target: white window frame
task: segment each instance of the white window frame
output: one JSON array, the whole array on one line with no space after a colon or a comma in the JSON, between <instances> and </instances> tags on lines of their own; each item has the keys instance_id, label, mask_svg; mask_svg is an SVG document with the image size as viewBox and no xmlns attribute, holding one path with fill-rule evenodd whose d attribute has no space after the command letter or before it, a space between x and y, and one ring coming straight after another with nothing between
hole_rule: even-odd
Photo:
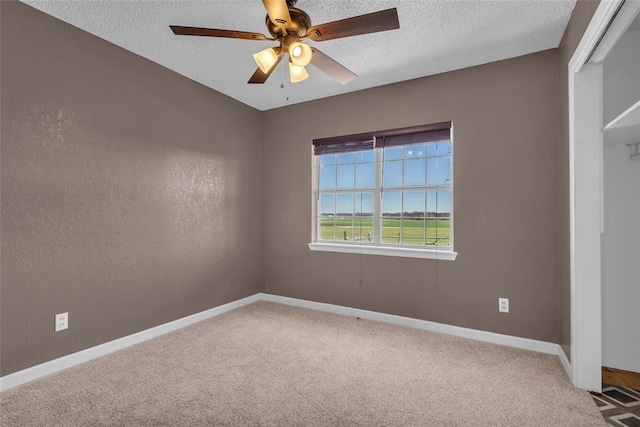
<instances>
[{"instance_id":1,"label":"white window frame","mask_svg":"<svg viewBox=\"0 0 640 427\"><path fill-rule=\"evenodd\" d=\"M384 148L374 148L375 184L373 191L374 202L373 223L375 240L371 243L363 243L332 241L318 241L318 204L320 195L319 182L320 156L312 155L313 178L312 205L312 242L308 244L311 251L319 251L404 257L453 261L457 258L457 254L454 250L454 184L453 179L454 157L453 128L452 126L450 139L452 143L451 164L452 184L444 186L411 186L393 187L394 190L402 191L411 190L437 190L444 187L451 190L451 217L450 246L416 246L388 245L381 243L382 222L381 208L382 192L388 188L382 188L382 152ZM372 189L361 189L366 192Z\"/></svg>"}]
</instances>

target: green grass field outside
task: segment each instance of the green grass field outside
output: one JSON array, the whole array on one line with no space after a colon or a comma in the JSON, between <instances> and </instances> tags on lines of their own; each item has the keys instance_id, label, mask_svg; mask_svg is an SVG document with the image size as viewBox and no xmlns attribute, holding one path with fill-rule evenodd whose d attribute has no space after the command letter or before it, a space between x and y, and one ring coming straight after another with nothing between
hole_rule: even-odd
<instances>
[{"instance_id":1,"label":"green grass field outside","mask_svg":"<svg viewBox=\"0 0 640 427\"><path fill-rule=\"evenodd\" d=\"M389 244L420 246L430 245L443 246L450 246L451 228L450 219L428 219L425 226L425 221L421 219L407 219L387 218L382 220L382 243ZM320 220L320 233L319 240L368 242L374 240L373 218L361 219L339 218L335 220L335 228L333 217Z\"/></svg>"}]
</instances>

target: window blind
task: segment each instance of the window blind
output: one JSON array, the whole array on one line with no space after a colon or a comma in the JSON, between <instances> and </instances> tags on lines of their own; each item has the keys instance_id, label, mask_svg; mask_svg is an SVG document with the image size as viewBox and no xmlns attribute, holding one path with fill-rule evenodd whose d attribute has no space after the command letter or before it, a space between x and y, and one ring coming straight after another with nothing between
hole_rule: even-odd
<instances>
[{"instance_id":1,"label":"window blind","mask_svg":"<svg viewBox=\"0 0 640 427\"><path fill-rule=\"evenodd\" d=\"M385 130L369 133L317 139L313 139L314 155L320 155L359 151L367 150L379 147L385 147L444 141L451 139L451 128L452 124L450 121L433 124L397 129Z\"/></svg>"},{"instance_id":2,"label":"window blind","mask_svg":"<svg viewBox=\"0 0 640 427\"><path fill-rule=\"evenodd\" d=\"M405 135L386 136L381 138L376 139L375 147L386 147L435 142L450 140L450 132L448 128L447 130L443 130L423 132Z\"/></svg>"},{"instance_id":3,"label":"window blind","mask_svg":"<svg viewBox=\"0 0 640 427\"><path fill-rule=\"evenodd\" d=\"M313 140L314 155L334 154L339 153L359 151L369 150L374 148L374 139L372 134L359 134L355 135L318 139Z\"/></svg>"}]
</instances>

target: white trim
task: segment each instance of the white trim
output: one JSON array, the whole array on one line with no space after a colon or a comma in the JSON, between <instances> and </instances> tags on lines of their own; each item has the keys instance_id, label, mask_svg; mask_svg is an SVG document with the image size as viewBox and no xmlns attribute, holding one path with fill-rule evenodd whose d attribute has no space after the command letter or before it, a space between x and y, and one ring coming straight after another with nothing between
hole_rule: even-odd
<instances>
[{"instance_id":1,"label":"white trim","mask_svg":"<svg viewBox=\"0 0 640 427\"><path fill-rule=\"evenodd\" d=\"M37 379L125 348L210 318L258 301L266 301L353 317L358 317L390 324L440 333L554 355L559 357L565 371L570 372L570 365L562 349L558 344L542 341L506 335L400 316L342 306L262 293L260 293L173 321L84 350L37 365L5 376L0 378L0 391L4 391Z\"/></svg>"},{"instance_id":2,"label":"white trim","mask_svg":"<svg viewBox=\"0 0 640 427\"><path fill-rule=\"evenodd\" d=\"M176 330L195 323L214 317L232 310L260 300L262 294L256 294L251 296L238 300L176 320L154 327L68 355L4 376L0 378L0 391L4 391L28 382L108 354Z\"/></svg>"},{"instance_id":3,"label":"white trim","mask_svg":"<svg viewBox=\"0 0 640 427\"><path fill-rule=\"evenodd\" d=\"M615 7L615 11L607 7L607 14L609 17L607 21L601 22L601 24L608 24L615 12L615 18L611 24L606 30L606 32L600 40L588 63L595 63L602 62L625 32L630 24L640 11L640 2L636 1L626 1L621 5L617 2L612 2L611 8ZM599 27L600 31L604 30ZM603 33L601 32L598 35Z\"/></svg>"},{"instance_id":4,"label":"white trim","mask_svg":"<svg viewBox=\"0 0 640 427\"><path fill-rule=\"evenodd\" d=\"M315 251L321 251L358 254L378 255L415 258L445 260L452 261L456 259L458 253L448 250L438 250L417 248L397 247L366 245L343 244L333 243L321 243L317 242L308 244L310 250Z\"/></svg>"},{"instance_id":5,"label":"white trim","mask_svg":"<svg viewBox=\"0 0 640 427\"><path fill-rule=\"evenodd\" d=\"M353 309L349 307L331 304L312 301L288 297L271 294L261 293L261 300L271 302L314 310L336 314L347 316L353 316Z\"/></svg>"},{"instance_id":6,"label":"white trim","mask_svg":"<svg viewBox=\"0 0 640 427\"><path fill-rule=\"evenodd\" d=\"M600 233L602 225L602 208L601 204L602 188L602 150L601 77L601 65L585 65L586 60L594 50L624 0L602 0L572 57L568 65L569 113L570 227L570 280L571 328L571 380L575 386L594 391L601 391L601 272Z\"/></svg>"},{"instance_id":7,"label":"white trim","mask_svg":"<svg viewBox=\"0 0 640 427\"><path fill-rule=\"evenodd\" d=\"M601 299L600 295L601 281L601 214L602 128L602 64L584 66L579 73L574 73L570 80L573 87L570 112L574 117L570 131L570 154L573 164L571 171L572 182L571 203L572 208L571 217L572 230L570 247L571 253L572 336L572 353L573 383L578 387L598 392L601 388Z\"/></svg>"},{"instance_id":8,"label":"white trim","mask_svg":"<svg viewBox=\"0 0 640 427\"><path fill-rule=\"evenodd\" d=\"M602 362L603 366L637 373L640 372L640 360L635 360L603 355L602 358Z\"/></svg>"},{"instance_id":9,"label":"white trim","mask_svg":"<svg viewBox=\"0 0 640 427\"><path fill-rule=\"evenodd\" d=\"M471 339L528 350L559 356L564 367L563 355L567 364L563 350L558 344L531 339L466 328L423 320L353 308L342 306L268 294L261 294L261 299L267 301L326 312L354 317L423 330Z\"/></svg>"},{"instance_id":10,"label":"white trim","mask_svg":"<svg viewBox=\"0 0 640 427\"><path fill-rule=\"evenodd\" d=\"M609 24L614 17L620 5L624 0L602 0L593 16L591 21L584 33L582 38L569 63L569 73L579 73L586 62L592 52L596 47L601 37L605 32Z\"/></svg>"},{"instance_id":11,"label":"white trim","mask_svg":"<svg viewBox=\"0 0 640 427\"><path fill-rule=\"evenodd\" d=\"M563 367L566 373L568 378L571 379L572 377L572 367L570 362L561 346L559 346L558 356Z\"/></svg>"}]
</instances>

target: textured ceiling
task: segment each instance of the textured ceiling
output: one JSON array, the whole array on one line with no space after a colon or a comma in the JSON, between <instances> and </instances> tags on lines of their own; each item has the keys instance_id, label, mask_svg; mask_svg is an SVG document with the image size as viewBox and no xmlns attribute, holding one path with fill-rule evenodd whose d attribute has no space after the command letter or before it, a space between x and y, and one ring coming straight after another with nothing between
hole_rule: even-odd
<instances>
[{"instance_id":1,"label":"textured ceiling","mask_svg":"<svg viewBox=\"0 0 640 427\"><path fill-rule=\"evenodd\" d=\"M309 42L357 74L358 78L343 86L312 66L307 67L310 77L301 83L291 84L283 62L264 85L250 85L246 83L256 68L252 54L275 44L271 42L174 35L169 28L169 24L267 33L264 23L265 11L261 0L214 0L210 1L176 0L169 1L23 0L27 4L162 65L253 107L263 110L444 72L558 47L576 0L473 0L467 1L445 0L349 0L299 0L297 6L311 16L314 25L394 7L398 9L400 29L391 31L317 43Z\"/></svg>"}]
</instances>

